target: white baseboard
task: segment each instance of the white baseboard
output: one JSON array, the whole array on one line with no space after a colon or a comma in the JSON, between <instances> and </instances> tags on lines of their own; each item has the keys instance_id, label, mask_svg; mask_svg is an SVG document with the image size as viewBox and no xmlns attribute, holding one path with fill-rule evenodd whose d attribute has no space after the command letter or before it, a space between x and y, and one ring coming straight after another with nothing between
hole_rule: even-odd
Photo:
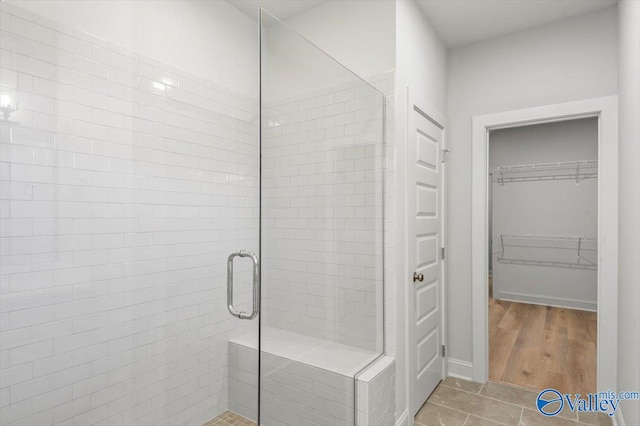
<instances>
[{"instance_id":1,"label":"white baseboard","mask_svg":"<svg viewBox=\"0 0 640 426\"><path fill-rule=\"evenodd\" d=\"M408 410L405 410L402 414L396 421L396 426L412 426L414 422L409 423L409 414Z\"/></svg>"},{"instance_id":2,"label":"white baseboard","mask_svg":"<svg viewBox=\"0 0 640 426\"><path fill-rule=\"evenodd\" d=\"M494 298L497 300L502 300L540 305L582 310L595 312L597 309L597 302L580 299L574 299L527 294L517 292L501 291L496 292L494 289Z\"/></svg>"},{"instance_id":3,"label":"white baseboard","mask_svg":"<svg viewBox=\"0 0 640 426\"><path fill-rule=\"evenodd\" d=\"M450 376L462 379L471 381L473 374L473 367L472 363L465 361L449 358L447 360L447 366L448 376Z\"/></svg>"},{"instance_id":4,"label":"white baseboard","mask_svg":"<svg viewBox=\"0 0 640 426\"><path fill-rule=\"evenodd\" d=\"M612 420L613 424L613 426L625 426L625 424L620 405L618 408Z\"/></svg>"}]
</instances>

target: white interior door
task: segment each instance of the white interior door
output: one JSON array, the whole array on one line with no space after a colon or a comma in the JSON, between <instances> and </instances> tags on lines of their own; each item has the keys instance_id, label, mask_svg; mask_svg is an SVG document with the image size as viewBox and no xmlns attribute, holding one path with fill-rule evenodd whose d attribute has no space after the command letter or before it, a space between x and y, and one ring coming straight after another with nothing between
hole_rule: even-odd
<instances>
[{"instance_id":1,"label":"white interior door","mask_svg":"<svg viewBox=\"0 0 640 426\"><path fill-rule=\"evenodd\" d=\"M408 174L409 190L408 205L409 209L408 226L409 235L408 258L410 271L409 282L409 312L412 330L411 344L412 356L410 356L413 377L415 381L413 391L413 415L417 412L443 377L442 334L442 279L441 264L442 230L442 157L443 129L411 104L408 133Z\"/></svg>"}]
</instances>

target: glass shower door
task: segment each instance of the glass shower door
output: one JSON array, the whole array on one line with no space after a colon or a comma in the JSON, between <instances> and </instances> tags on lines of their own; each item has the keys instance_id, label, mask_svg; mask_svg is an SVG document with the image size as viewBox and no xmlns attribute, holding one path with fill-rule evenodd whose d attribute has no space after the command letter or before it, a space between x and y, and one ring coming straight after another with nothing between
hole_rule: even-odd
<instances>
[{"instance_id":1,"label":"glass shower door","mask_svg":"<svg viewBox=\"0 0 640 426\"><path fill-rule=\"evenodd\" d=\"M262 11L262 47L261 230L262 303L260 329L260 422L266 426L315 424L322 425L385 424L370 416L363 399L366 386L356 386L358 374L383 353L383 278L384 118L385 98L380 92L268 13Z\"/></svg>"}]
</instances>

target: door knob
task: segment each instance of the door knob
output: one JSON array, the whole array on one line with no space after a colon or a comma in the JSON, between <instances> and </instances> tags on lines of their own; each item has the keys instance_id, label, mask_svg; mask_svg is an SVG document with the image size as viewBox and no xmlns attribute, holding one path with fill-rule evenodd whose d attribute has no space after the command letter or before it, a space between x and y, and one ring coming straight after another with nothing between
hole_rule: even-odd
<instances>
[{"instance_id":1,"label":"door knob","mask_svg":"<svg viewBox=\"0 0 640 426\"><path fill-rule=\"evenodd\" d=\"M413 282L423 282L424 278L423 274L421 273L414 272L413 277Z\"/></svg>"}]
</instances>

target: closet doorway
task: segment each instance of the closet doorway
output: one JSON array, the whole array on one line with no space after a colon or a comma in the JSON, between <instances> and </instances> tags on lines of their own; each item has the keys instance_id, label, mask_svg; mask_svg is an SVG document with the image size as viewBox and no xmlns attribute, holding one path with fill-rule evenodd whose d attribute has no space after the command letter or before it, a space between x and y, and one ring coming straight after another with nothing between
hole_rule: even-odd
<instances>
[{"instance_id":1,"label":"closet doorway","mask_svg":"<svg viewBox=\"0 0 640 426\"><path fill-rule=\"evenodd\" d=\"M489 379L539 390L554 388L561 392L586 394L596 392L597 297L598 173L598 117L520 126L489 131L489 277L488 281L489 337Z\"/></svg>"},{"instance_id":2,"label":"closet doorway","mask_svg":"<svg viewBox=\"0 0 640 426\"><path fill-rule=\"evenodd\" d=\"M489 143L491 134L497 130L591 118L595 118L598 124L597 137L597 262L596 385L597 390L615 388L616 379L617 341L618 222L617 172L618 168L617 127L617 95L495 113L473 117L472 150L472 212L471 233L472 307L471 311L472 321L473 349L472 380L485 383L489 378L489 253L490 234L489 229Z\"/></svg>"}]
</instances>

